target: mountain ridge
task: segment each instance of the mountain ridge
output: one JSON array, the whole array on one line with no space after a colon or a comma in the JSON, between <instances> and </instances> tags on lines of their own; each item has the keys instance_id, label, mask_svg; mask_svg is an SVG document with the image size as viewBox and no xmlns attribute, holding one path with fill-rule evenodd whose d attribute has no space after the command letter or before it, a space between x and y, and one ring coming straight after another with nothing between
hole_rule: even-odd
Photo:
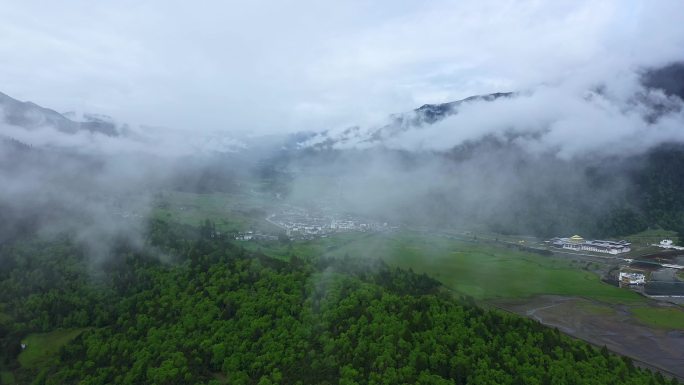
<instances>
[{"instance_id":1,"label":"mountain ridge","mask_svg":"<svg viewBox=\"0 0 684 385\"><path fill-rule=\"evenodd\" d=\"M120 135L113 121L99 118L97 114L88 114L84 121L79 121L73 120L58 112L52 109L44 107L30 101L19 101L4 93L0 92L0 108L3 113L3 122L11 125L21 127L28 130L32 130L47 126L52 127L61 132L68 134L73 134L85 131L114 137Z\"/></svg>"},{"instance_id":2,"label":"mountain ridge","mask_svg":"<svg viewBox=\"0 0 684 385\"><path fill-rule=\"evenodd\" d=\"M390 123L363 131L360 126L353 126L345 129L339 134L335 135L329 130L312 135L297 144L301 147L312 146L316 148L332 148L340 145L345 146L363 145L375 144L398 135L411 129L433 124L447 117L458 113L458 107L465 103L482 102L490 102L502 98L514 97L516 92L498 92L490 94L475 95L459 100L436 104L425 104L408 112L393 114L389 116Z\"/></svg>"}]
</instances>

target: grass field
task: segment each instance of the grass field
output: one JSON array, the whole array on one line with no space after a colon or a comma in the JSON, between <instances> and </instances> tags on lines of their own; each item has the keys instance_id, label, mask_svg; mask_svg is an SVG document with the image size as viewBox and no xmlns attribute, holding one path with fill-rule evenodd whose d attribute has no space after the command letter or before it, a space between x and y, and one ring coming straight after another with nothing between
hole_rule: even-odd
<instances>
[{"instance_id":1,"label":"grass field","mask_svg":"<svg viewBox=\"0 0 684 385\"><path fill-rule=\"evenodd\" d=\"M39 367L51 358L58 352L60 348L81 334L85 329L73 329L57 330L52 332L32 334L28 335L22 342L28 346L18 355L18 360L22 367L29 369Z\"/></svg>"},{"instance_id":2,"label":"grass field","mask_svg":"<svg viewBox=\"0 0 684 385\"><path fill-rule=\"evenodd\" d=\"M244 192L231 194L227 193L216 193L200 194L171 191L162 193L157 202L157 206L152 214L162 219L195 226L202 224L207 219L212 220L220 231L229 232L235 232L249 230L261 230L269 232L279 232L279 228L267 222L265 218L268 214L268 198L257 192Z\"/></svg>"},{"instance_id":3,"label":"grass field","mask_svg":"<svg viewBox=\"0 0 684 385\"><path fill-rule=\"evenodd\" d=\"M269 256L282 259L289 259L290 256L295 255L302 258L311 258L321 256L343 256L344 252L340 254L339 250L343 250L346 252L356 247L366 244L374 235L354 233L343 233L332 236L308 241L294 241L289 243L273 242L239 242L239 244L248 250L261 252ZM359 254L353 254L359 256L366 256Z\"/></svg>"},{"instance_id":4,"label":"grass field","mask_svg":"<svg viewBox=\"0 0 684 385\"><path fill-rule=\"evenodd\" d=\"M622 237L631 242L634 246L641 247L653 244L658 244L661 240L666 239L673 240L676 245L679 240L676 232L667 230L659 229L649 229L642 232L635 234Z\"/></svg>"},{"instance_id":5,"label":"grass field","mask_svg":"<svg viewBox=\"0 0 684 385\"><path fill-rule=\"evenodd\" d=\"M601 282L596 274L583 270L572 262L570 258L542 256L492 244L458 240L423 234L399 233L386 235L378 234L347 234L343 236L330 238L320 243L310 242L303 255L319 252L322 255L338 256L379 257L391 265L407 268L419 273L425 273L439 280L446 286L458 292L469 295L480 301L507 299L522 299L545 294L579 297L590 299L578 303L582 311L591 314L606 316L615 315L615 304L626 304L639 322L652 327L670 329L684 329L684 309L677 307L668 308L648 306L649 300L630 290L620 288Z\"/></svg>"},{"instance_id":6,"label":"grass field","mask_svg":"<svg viewBox=\"0 0 684 385\"><path fill-rule=\"evenodd\" d=\"M551 294L580 296L614 302L628 302L640 300L639 295L602 283L597 275L574 267L566 260L538 255L486 244L466 242L427 236L416 239L412 237L401 237L387 240L384 245L374 245L375 254L381 254L388 263L413 270L420 273L426 273L438 279L448 287L481 300L501 298L521 298L541 294Z\"/></svg>"},{"instance_id":7,"label":"grass field","mask_svg":"<svg viewBox=\"0 0 684 385\"><path fill-rule=\"evenodd\" d=\"M246 247L263 252L268 255L283 258L294 254L302 257L321 256L341 256L381 258L391 265L414 270L419 273L425 273L439 280L447 287L480 300L512 298L524 298L542 294L552 294L585 297L613 303L637 303L645 300L634 292L618 288L601 282L598 276L575 266L566 258L546 257L496 245L452 239L431 235L403 232L392 234L343 234L307 242L296 242L289 246L274 243L271 247L245 242Z\"/></svg>"},{"instance_id":8,"label":"grass field","mask_svg":"<svg viewBox=\"0 0 684 385\"><path fill-rule=\"evenodd\" d=\"M669 308L659 307L639 306L630 309L636 319L644 324L661 328L669 329L684 330L684 311L679 307L667 307Z\"/></svg>"}]
</instances>

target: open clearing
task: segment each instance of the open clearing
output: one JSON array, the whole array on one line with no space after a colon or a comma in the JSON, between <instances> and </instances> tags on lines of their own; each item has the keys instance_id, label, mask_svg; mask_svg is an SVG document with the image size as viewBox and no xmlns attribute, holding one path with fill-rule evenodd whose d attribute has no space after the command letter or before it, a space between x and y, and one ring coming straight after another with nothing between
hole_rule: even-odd
<instances>
[{"instance_id":1,"label":"open clearing","mask_svg":"<svg viewBox=\"0 0 684 385\"><path fill-rule=\"evenodd\" d=\"M623 238L629 241L635 246L645 246L653 244L657 244L664 239L668 239L673 240L674 244L678 244L679 239L676 232L667 230L659 229L650 229L631 235L626 236Z\"/></svg>"},{"instance_id":2,"label":"open clearing","mask_svg":"<svg viewBox=\"0 0 684 385\"><path fill-rule=\"evenodd\" d=\"M637 320L648 325L666 329L682 330L684 333L684 312L681 307L672 306L667 307L640 306L631 308L630 310Z\"/></svg>"},{"instance_id":3,"label":"open clearing","mask_svg":"<svg viewBox=\"0 0 684 385\"><path fill-rule=\"evenodd\" d=\"M40 367L57 353L59 349L82 333L86 329L80 328L78 329L70 329L58 330L46 333L42 333L30 334L21 341L28 346L18 355L18 360L23 368L33 368Z\"/></svg>"},{"instance_id":4,"label":"open clearing","mask_svg":"<svg viewBox=\"0 0 684 385\"><path fill-rule=\"evenodd\" d=\"M523 298L546 294L579 296L617 303L645 302L644 298L631 291L618 288L601 282L597 275L582 269L567 259L543 256L488 244L458 240L432 235L401 232L392 234L347 234L306 242L298 242L290 246L256 247L266 254L283 257L289 253L304 257L319 255L381 258L391 265L409 269L419 273L425 273L439 280L447 287L480 300L511 298Z\"/></svg>"},{"instance_id":5,"label":"open clearing","mask_svg":"<svg viewBox=\"0 0 684 385\"><path fill-rule=\"evenodd\" d=\"M193 226L198 226L208 219L214 222L219 230L225 232L235 232L249 230L261 230L269 232L278 232L280 229L264 220L266 216L269 205L263 194L238 192L234 193L213 193L201 194L170 191L159 194L153 214L159 218Z\"/></svg>"}]
</instances>

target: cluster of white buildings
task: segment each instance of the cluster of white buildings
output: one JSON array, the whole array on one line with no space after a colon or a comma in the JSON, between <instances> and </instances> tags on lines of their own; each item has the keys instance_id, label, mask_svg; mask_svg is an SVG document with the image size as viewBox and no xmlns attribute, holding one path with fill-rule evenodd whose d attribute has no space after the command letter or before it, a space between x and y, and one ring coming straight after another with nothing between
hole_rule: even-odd
<instances>
[{"instance_id":1,"label":"cluster of white buildings","mask_svg":"<svg viewBox=\"0 0 684 385\"><path fill-rule=\"evenodd\" d=\"M286 229L286 234L289 236L295 236L299 235L308 236L321 236L338 232L356 232L379 231L388 228L388 224L367 223L363 223L350 220L332 220L329 225L313 225L309 223L293 222L279 222L280 226Z\"/></svg>"},{"instance_id":2,"label":"cluster of white buildings","mask_svg":"<svg viewBox=\"0 0 684 385\"><path fill-rule=\"evenodd\" d=\"M277 240L278 238L276 235L266 234L259 232L249 231L241 232L236 234L234 238L236 240L242 241L261 240Z\"/></svg>"},{"instance_id":3,"label":"cluster of white buildings","mask_svg":"<svg viewBox=\"0 0 684 385\"><path fill-rule=\"evenodd\" d=\"M313 213L301 208L290 206L286 206L278 212L268 216L266 220L271 223L285 230L287 236L291 238L304 239L312 239L318 237L324 237L329 234L343 232L353 232L388 231L395 230L396 226L391 226L386 223L382 223L349 215L343 215L331 213L317 212Z\"/></svg>"},{"instance_id":4,"label":"cluster of white buildings","mask_svg":"<svg viewBox=\"0 0 684 385\"><path fill-rule=\"evenodd\" d=\"M631 243L624 240L616 241L594 240L586 240L579 235L575 235L568 238L555 238L551 239L551 244L555 247L577 251L586 251L604 253L615 255L631 251Z\"/></svg>"},{"instance_id":5,"label":"cluster of white buildings","mask_svg":"<svg viewBox=\"0 0 684 385\"><path fill-rule=\"evenodd\" d=\"M619 281L621 285L641 285L645 284L646 279L645 275L641 273L631 272L627 272L621 271L619 274Z\"/></svg>"}]
</instances>

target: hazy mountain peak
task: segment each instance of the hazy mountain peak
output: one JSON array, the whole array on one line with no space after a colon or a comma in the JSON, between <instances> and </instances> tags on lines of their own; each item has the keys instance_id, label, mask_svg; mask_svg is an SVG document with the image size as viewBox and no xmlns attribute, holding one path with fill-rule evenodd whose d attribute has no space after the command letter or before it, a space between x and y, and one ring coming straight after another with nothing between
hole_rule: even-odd
<instances>
[{"instance_id":1,"label":"hazy mountain peak","mask_svg":"<svg viewBox=\"0 0 684 385\"><path fill-rule=\"evenodd\" d=\"M340 132L326 131L314 136L299 144L303 146L326 147L367 146L381 143L386 140L408 131L421 128L426 125L433 124L451 115L457 114L460 106L465 103L490 102L503 97L511 97L516 95L512 92L499 92L490 94L471 96L460 100L438 104L425 104L409 112L390 115L389 122L383 126L364 129L358 126L349 127Z\"/></svg>"},{"instance_id":2,"label":"hazy mountain peak","mask_svg":"<svg viewBox=\"0 0 684 385\"><path fill-rule=\"evenodd\" d=\"M11 125L21 127L28 130L32 130L44 127L51 127L63 133L72 134L82 131L87 131L93 133L97 133L109 136L118 136L119 134L112 118L105 115L91 114L84 114L82 121L74 120L70 119L71 113L66 116L48 108L43 107L30 101L20 101L0 92L0 109L2 112L2 122Z\"/></svg>"}]
</instances>

